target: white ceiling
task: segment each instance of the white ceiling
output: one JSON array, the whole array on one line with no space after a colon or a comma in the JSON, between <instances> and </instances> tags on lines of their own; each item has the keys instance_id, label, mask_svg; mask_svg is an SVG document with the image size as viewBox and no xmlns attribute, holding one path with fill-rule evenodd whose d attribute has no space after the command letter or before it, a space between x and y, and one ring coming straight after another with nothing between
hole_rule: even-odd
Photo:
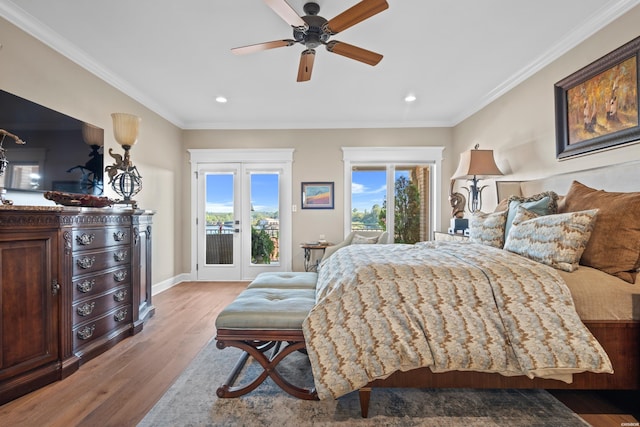
<instances>
[{"instance_id":1,"label":"white ceiling","mask_svg":"<svg viewBox=\"0 0 640 427\"><path fill-rule=\"evenodd\" d=\"M298 44L242 56L231 55L230 48L268 41L292 38L292 28L261 0L135 0L0 0L1 15L183 129L353 128L454 126L637 4L640 0L388 0L390 8L331 38L385 55L379 65L373 67L318 48L311 82L296 83L299 56L304 47ZM330 19L359 1L315 0L321 7L319 15ZM289 4L302 16L304 0L288 0ZM418 99L409 105L403 101L406 94L414 94ZM219 94L229 98L225 105L214 101Z\"/></svg>"}]
</instances>

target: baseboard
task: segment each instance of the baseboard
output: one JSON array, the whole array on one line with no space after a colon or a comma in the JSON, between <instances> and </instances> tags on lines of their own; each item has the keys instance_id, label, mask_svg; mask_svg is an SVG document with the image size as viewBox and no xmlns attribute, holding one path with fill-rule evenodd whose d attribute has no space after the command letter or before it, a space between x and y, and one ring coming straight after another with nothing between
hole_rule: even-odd
<instances>
[{"instance_id":1,"label":"baseboard","mask_svg":"<svg viewBox=\"0 0 640 427\"><path fill-rule=\"evenodd\" d=\"M157 283L152 286L152 295L156 295L167 290L176 285L180 283L185 281L189 281L191 276L187 273L183 273L161 282Z\"/></svg>"}]
</instances>

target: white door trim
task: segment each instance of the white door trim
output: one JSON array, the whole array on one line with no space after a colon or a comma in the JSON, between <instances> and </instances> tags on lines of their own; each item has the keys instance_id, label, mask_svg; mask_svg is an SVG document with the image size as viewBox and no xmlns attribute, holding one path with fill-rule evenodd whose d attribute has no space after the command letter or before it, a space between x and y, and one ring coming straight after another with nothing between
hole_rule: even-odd
<instances>
[{"instance_id":1,"label":"white door trim","mask_svg":"<svg viewBox=\"0 0 640 427\"><path fill-rule=\"evenodd\" d=\"M418 164L429 164L434 166L431 172L431 191L433 196L431 206L431 230L439 230L440 222L440 202L442 198L442 163L444 146L410 146L408 147L342 147L343 155L345 189L350 189L352 185L351 179L352 163L362 163L388 165L405 163ZM350 232L351 216L351 191L344 191L344 236ZM394 184L388 185L388 199L390 200Z\"/></svg>"},{"instance_id":2,"label":"white door trim","mask_svg":"<svg viewBox=\"0 0 640 427\"><path fill-rule=\"evenodd\" d=\"M197 172L204 164L211 163L283 163L284 167L280 182L280 195L282 208L280 212L280 242L281 246L280 259L280 266L283 271L292 271L292 218L291 214L292 194L292 166L294 149L188 149L191 167L190 180L190 195L191 199L189 216L190 220L191 255L190 260L190 280L197 280L197 236L198 228L196 222L198 211L198 189ZM246 277L247 281L252 278Z\"/></svg>"}]
</instances>

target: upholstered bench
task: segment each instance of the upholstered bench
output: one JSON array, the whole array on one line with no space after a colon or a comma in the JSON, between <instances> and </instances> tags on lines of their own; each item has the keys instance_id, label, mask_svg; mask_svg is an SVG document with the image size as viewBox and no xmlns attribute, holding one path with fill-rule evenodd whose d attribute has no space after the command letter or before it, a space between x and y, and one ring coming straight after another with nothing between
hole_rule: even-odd
<instances>
[{"instance_id":1,"label":"upholstered bench","mask_svg":"<svg viewBox=\"0 0 640 427\"><path fill-rule=\"evenodd\" d=\"M311 289L315 290L317 281L317 272L265 272L260 274L248 285L248 289L257 288L299 289Z\"/></svg>"},{"instance_id":2,"label":"upholstered bench","mask_svg":"<svg viewBox=\"0 0 640 427\"><path fill-rule=\"evenodd\" d=\"M216 320L217 336L217 348L236 347L244 351L224 384L217 389L217 396L223 398L241 396L253 390L268 377L286 392L301 399L314 400L317 396L314 389L305 389L294 385L278 373L276 366L291 353L305 350L305 343L302 331L302 323L315 303L315 273L262 273L219 314ZM262 366L263 370L250 384L240 387L234 387L234 383L250 355Z\"/></svg>"}]
</instances>

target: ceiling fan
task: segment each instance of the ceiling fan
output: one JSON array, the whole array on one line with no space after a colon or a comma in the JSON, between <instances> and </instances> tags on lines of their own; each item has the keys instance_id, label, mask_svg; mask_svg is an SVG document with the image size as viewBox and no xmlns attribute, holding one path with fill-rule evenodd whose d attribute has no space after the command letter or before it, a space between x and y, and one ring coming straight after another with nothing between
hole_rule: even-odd
<instances>
[{"instance_id":1,"label":"ceiling fan","mask_svg":"<svg viewBox=\"0 0 640 427\"><path fill-rule=\"evenodd\" d=\"M306 48L301 54L297 78L298 82L310 80L315 56L315 48L323 44L328 51L374 66L379 63L383 56L379 54L359 47L335 40L329 40L330 37L343 31L389 8L386 0L363 0L330 20L324 18L318 15L320 8L316 2L308 2L302 8L307 15L300 17L285 0L264 0L283 20L293 27L293 39L285 39L245 46L232 49L233 54L246 54L275 48L292 46L297 43L303 44Z\"/></svg>"}]
</instances>

